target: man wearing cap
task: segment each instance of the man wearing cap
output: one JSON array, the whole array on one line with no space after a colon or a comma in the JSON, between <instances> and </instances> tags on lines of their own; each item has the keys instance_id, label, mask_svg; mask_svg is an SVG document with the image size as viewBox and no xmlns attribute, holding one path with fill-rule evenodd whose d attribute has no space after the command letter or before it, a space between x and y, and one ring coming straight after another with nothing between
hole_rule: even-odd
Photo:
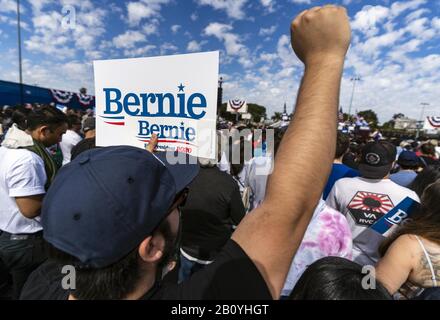
<instances>
[{"instance_id":1,"label":"man wearing cap","mask_svg":"<svg viewBox=\"0 0 440 320\"><path fill-rule=\"evenodd\" d=\"M410 151L404 150L400 154L397 162L400 168L398 172L391 175L390 178L395 183L404 187L409 187L414 180L417 176L416 172L421 166L421 160L417 157L416 153Z\"/></svg>"},{"instance_id":2,"label":"man wearing cap","mask_svg":"<svg viewBox=\"0 0 440 320\"><path fill-rule=\"evenodd\" d=\"M95 117L87 117L84 121L83 123L83 127L84 139L75 146L73 148L71 152L71 159L72 161L81 153L90 149L91 149L95 148L96 144L96 138L95 140L96 132L96 121Z\"/></svg>"},{"instance_id":3,"label":"man wearing cap","mask_svg":"<svg viewBox=\"0 0 440 320\"><path fill-rule=\"evenodd\" d=\"M42 220L45 238L54 248L55 254L62 265L70 265L75 272L73 284L68 281L55 280L46 272L47 265L34 272L26 285L22 298L71 299L260 299L279 298L289 267L320 197L329 174L336 143L336 119L339 102L339 91L344 61L351 37L349 22L345 9L333 5L304 11L292 23L292 46L297 55L306 65L304 76L299 92L294 119L279 149L274 171L268 182L266 197L262 204L243 220L214 262L180 285L161 283L162 276L173 268L175 255L179 246L179 207L184 203L186 187L198 173L198 167L183 159L186 164L175 164L173 155L161 154L156 155L131 147L112 147L87 151L61 170L43 205ZM63 294L58 291L67 284L69 292Z\"/></svg>"},{"instance_id":4,"label":"man wearing cap","mask_svg":"<svg viewBox=\"0 0 440 320\"><path fill-rule=\"evenodd\" d=\"M419 199L416 193L395 183L390 180L390 172L394 164L396 157L396 147L389 142L383 141L367 143L362 150L361 161L359 168L360 177L342 179L336 182L327 199L326 204L347 216L351 228L353 239L353 257L355 261L364 254L358 247L357 237L365 230L371 226L408 196L419 203Z\"/></svg>"}]
</instances>

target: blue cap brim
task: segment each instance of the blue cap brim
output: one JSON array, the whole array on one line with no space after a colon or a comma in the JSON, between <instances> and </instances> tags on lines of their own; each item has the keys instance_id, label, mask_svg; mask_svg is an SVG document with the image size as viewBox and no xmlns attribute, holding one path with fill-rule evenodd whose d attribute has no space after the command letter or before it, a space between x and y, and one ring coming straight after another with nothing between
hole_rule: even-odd
<instances>
[{"instance_id":1,"label":"blue cap brim","mask_svg":"<svg viewBox=\"0 0 440 320\"><path fill-rule=\"evenodd\" d=\"M176 193L178 193L187 187L194 179L198 175L199 171L199 167L198 162L196 157L191 156L187 154L174 152L160 152L154 154L167 168L173 177L175 181L176 187Z\"/></svg>"}]
</instances>

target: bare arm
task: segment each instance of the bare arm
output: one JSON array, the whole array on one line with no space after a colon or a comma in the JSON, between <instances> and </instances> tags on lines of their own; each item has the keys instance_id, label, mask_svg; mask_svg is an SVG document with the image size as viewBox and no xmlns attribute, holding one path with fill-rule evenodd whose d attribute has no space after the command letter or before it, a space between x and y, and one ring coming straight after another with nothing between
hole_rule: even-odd
<instances>
[{"instance_id":1,"label":"bare arm","mask_svg":"<svg viewBox=\"0 0 440 320\"><path fill-rule=\"evenodd\" d=\"M251 214L245 217L232 237L241 246L254 262L266 281L274 298L279 298L292 259L302 239L315 207L321 195L329 174L335 151L336 135L336 124L340 85L345 55L350 41L350 29L345 9L339 7L329 6L322 8L314 8L299 15L292 24L292 45L297 55L305 64L305 72L298 96L294 118L284 138L275 161L274 171L268 182L266 197L262 205Z\"/></svg>"},{"instance_id":2,"label":"bare arm","mask_svg":"<svg viewBox=\"0 0 440 320\"><path fill-rule=\"evenodd\" d=\"M32 219L40 215L43 198L43 195L36 195L34 196L20 197L16 197L15 199L18 207L23 216L27 218Z\"/></svg>"},{"instance_id":3,"label":"bare arm","mask_svg":"<svg viewBox=\"0 0 440 320\"><path fill-rule=\"evenodd\" d=\"M378 263L376 267L376 277L386 288L390 294L395 294L408 279L419 254L419 248L416 240L407 235L403 235L393 242L393 243L387 251L385 255Z\"/></svg>"}]
</instances>

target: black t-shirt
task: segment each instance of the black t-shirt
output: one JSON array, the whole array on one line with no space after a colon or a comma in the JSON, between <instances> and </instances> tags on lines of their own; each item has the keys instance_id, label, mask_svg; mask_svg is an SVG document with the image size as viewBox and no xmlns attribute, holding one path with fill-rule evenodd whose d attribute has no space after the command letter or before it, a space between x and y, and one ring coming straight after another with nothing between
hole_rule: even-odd
<instances>
[{"instance_id":1,"label":"black t-shirt","mask_svg":"<svg viewBox=\"0 0 440 320\"><path fill-rule=\"evenodd\" d=\"M94 148L96 147L96 139L94 138L86 138L88 139L84 139L72 148L71 153L71 159L72 161L81 153Z\"/></svg>"},{"instance_id":2,"label":"black t-shirt","mask_svg":"<svg viewBox=\"0 0 440 320\"><path fill-rule=\"evenodd\" d=\"M199 259L209 261L214 260L215 257L230 238L233 231L233 226L238 225L245 215L245 210L237 183L234 180L230 175L220 171L216 166L212 168L201 168L199 173L190 186L187 203L182 210L182 248L190 255Z\"/></svg>"},{"instance_id":3,"label":"black t-shirt","mask_svg":"<svg viewBox=\"0 0 440 320\"><path fill-rule=\"evenodd\" d=\"M180 285L165 283L156 289L149 292L143 297L153 300L271 300L272 298L269 290L263 278L253 262L236 242L230 240L217 257L216 261L199 272L197 272L188 280ZM31 274L25 285L20 298L23 300L67 300L69 292L61 288L61 283L62 279L65 275L61 273L61 267L54 262L48 261Z\"/></svg>"}]
</instances>

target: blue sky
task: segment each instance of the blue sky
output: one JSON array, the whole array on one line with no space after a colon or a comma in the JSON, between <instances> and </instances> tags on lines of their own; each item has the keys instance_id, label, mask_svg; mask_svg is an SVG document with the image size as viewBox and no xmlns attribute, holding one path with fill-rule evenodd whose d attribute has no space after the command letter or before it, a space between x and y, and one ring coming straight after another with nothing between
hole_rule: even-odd
<instances>
[{"instance_id":1,"label":"blue sky","mask_svg":"<svg viewBox=\"0 0 440 320\"><path fill-rule=\"evenodd\" d=\"M24 83L75 91L84 86L94 93L92 61L98 59L141 57L216 50L221 50L221 73L225 80L224 100L238 98L266 106L270 115L276 111L282 111L285 101L292 111L303 67L290 48L289 23L302 10L327 2L315 0L151 0L129 1L22 0ZM353 30L353 40L347 59L342 85L341 104L347 113L349 107L352 89L351 77L361 76L355 92L353 110L373 109L378 113L381 121L386 121L395 113L401 112L414 118L420 118L420 103L429 102L426 114L440 116L440 1L428 0L375 1L341 0L332 2L347 6ZM0 46L2 54L0 61L0 79L18 81L15 0L0 0ZM69 8L74 8L75 16L66 14Z\"/></svg>"}]
</instances>

